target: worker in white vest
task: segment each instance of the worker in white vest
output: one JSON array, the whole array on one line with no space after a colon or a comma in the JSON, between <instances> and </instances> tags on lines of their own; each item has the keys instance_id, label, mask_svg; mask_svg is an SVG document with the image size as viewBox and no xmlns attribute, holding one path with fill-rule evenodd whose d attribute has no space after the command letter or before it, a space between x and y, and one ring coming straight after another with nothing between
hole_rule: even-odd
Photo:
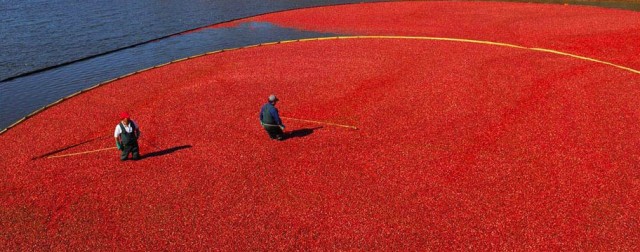
<instances>
[{"instance_id":1,"label":"worker in white vest","mask_svg":"<svg viewBox=\"0 0 640 252\"><path fill-rule=\"evenodd\" d=\"M130 153L133 160L138 160L140 157L139 150L138 141L137 141L141 134L140 130L137 124L132 120L127 112L124 112L119 115L121 120L115 128L114 135L116 143L118 149L122 151L120 158L123 161L127 160Z\"/></svg>"}]
</instances>

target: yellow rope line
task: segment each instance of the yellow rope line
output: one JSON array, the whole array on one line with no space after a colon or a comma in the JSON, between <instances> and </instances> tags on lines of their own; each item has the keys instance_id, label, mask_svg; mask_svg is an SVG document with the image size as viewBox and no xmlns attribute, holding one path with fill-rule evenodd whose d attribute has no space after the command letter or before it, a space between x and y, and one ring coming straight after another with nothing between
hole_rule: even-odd
<instances>
[{"instance_id":1,"label":"yellow rope line","mask_svg":"<svg viewBox=\"0 0 640 252\"><path fill-rule=\"evenodd\" d=\"M68 154L53 156L49 156L46 158L56 158L72 156L78 155L91 153L108 150L115 149L118 147L108 147L110 148L106 148L94 150L82 152Z\"/></svg>"},{"instance_id":2,"label":"yellow rope line","mask_svg":"<svg viewBox=\"0 0 640 252\"><path fill-rule=\"evenodd\" d=\"M563 52L548 49L538 48L527 48L531 50L546 52L560 55L567 56L571 57L588 61L594 62L611 66L625 70L638 74L640 74L640 71L627 67L619 65L604 61L599 60L592 58L581 56Z\"/></svg>"},{"instance_id":3,"label":"yellow rope line","mask_svg":"<svg viewBox=\"0 0 640 252\"><path fill-rule=\"evenodd\" d=\"M308 122L313 123L324 124L329 125L346 128L349 128L357 130L357 127L349 125L345 125L328 122L318 121L302 119L293 118L287 117L282 117L281 115L281 118L286 119L298 121Z\"/></svg>"},{"instance_id":4,"label":"yellow rope line","mask_svg":"<svg viewBox=\"0 0 640 252\"><path fill-rule=\"evenodd\" d=\"M295 40L299 42L345 39L405 39L422 40L445 41L455 42L470 43L490 45L507 47L521 49L550 53L598 63L614 67L637 74L640 74L640 70L638 70L609 62L587 57L558 51L549 49L531 47L527 47L506 43L488 41L468 39L438 37L414 36L388 36L383 35L379 36L344 36L328 37L308 38ZM270 43L265 43L259 44L260 46L275 45L281 43L275 42Z\"/></svg>"},{"instance_id":5,"label":"yellow rope line","mask_svg":"<svg viewBox=\"0 0 640 252\"><path fill-rule=\"evenodd\" d=\"M526 47L505 43L478 40L466 39L453 38L437 37L415 36L343 36L341 37L334 37L341 39L352 39L356 38L369 39L404 39L425 40L444 41L461 42L468 43L485 44L492 45L509 47L523 49L527 49Z\"/></svg>"},{"instance_id":6,"label":"yellow rope line","mask_svg":"<svg viewBox=\"0 0 640 252\"><path fill-rule=\"evenodd\" d=\"M609 62L596 59L563 52L549 49L531 47L527 47L506 43L478 40L453 38L435 37L411 36L343 36L339 37L332 37L330 38L337 39L408 39L425 40L446 41L482 44L499 46L530 50L555 54L598 63L614 67L637 74L640 74L640 70L638 70ZM299 40L302 41L311 41L311 39L306 40Z\"/></svg>"},{"instance_id":7,"label":"yellow rope line","mask_svg":"<svg viewBox=\"0 0 640 252\"><path fill-rule=\"evenodd\" d=\"M549 49L539 48L532 48L520 46L512 44L488 41L454 38L437 37L417 36L388 36L383 35L379 36L345 36L309 38L293 40L287 40L250 45L237 48L231 48L213 51L176 60L166 63L127 74L114 79L102 82L92 87L82 90L87 91L103 85L126 77L132 75L173 63L197 57L236 50L262 46L275 45L286 43L327 40L340 39L408 39L423 40L446 41L468 43L482 44L499 46L543 52L555 54L593 62L614 67L637 74L640 74L640 70L635 69L596 59L558 51ZM36 114L37 113L33 113L16 122L4 129L0 131L0 135L4 133L9 129L14 127L26 119ZM71 95L63 98L42 108L39 112L54 105L83 92L82 91Z\"/></svg>"}]
</instances>

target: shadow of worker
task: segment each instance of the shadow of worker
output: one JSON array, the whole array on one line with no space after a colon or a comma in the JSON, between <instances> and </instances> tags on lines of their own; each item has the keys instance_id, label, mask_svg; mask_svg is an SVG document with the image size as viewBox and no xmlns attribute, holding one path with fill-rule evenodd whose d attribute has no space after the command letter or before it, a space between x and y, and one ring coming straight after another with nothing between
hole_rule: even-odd
<instances>
[{"instance_id":1,"label":"shadow of worker","mask_svg":"<svg viewBox=\"0 0 640 252\"><path fill-rule=\"evenodd\" d=\"M285 133L284 138L283 140L300 137L305 137L313 133L315 129L316 130L322 128L322 126L318 127L312 128L306 128L294 130L290 132Z\"/></svg>"},{"instance_id":2,"label":"shadow of worker","mask_svg":"<svg viewBox=\"0 0 640 252\"><path fill-rule=\"evenodd\" d=\"M189 145L183 145L181 146L173 147L168 149L152 152L141 156L141 159L145 159L148 158L161 156L173 153L173 152L184 149L190 148L193 146Z\"/></svg>"}]
</instances>

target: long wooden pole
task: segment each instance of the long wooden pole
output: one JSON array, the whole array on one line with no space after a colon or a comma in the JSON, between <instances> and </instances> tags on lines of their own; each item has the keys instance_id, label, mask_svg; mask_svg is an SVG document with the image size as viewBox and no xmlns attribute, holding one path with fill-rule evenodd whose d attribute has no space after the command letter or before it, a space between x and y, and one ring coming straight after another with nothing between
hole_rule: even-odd
<instances>
[{"instance_id":1,"label":"long wooden pole","mask_svg":"<svg viewBox=\"0 0 640 252\"><path fill-rule=\"evenodd\" d=\"M291 120L307 122L321 124L329 125L339 127L348 128L356 130L358 129L357 127L349 125L345 125L328 122L318 121L302 119L293 118L287 117L282 117L281 115L281 118Z\"/></svg>"},{"instance_id":2,"label":"long wooden pole","mask_svg":"<svg viewBox=\"0 0 640 252\"><path fill-rule=\"evenodd\" d=\"M48 156L47 158L56 158L72 156L91 153L108 150L117 149L117 147L108 147L110 148L106 148L94 150L81 152L68 154L52 156Z\"/></svg>"}]
</instances>

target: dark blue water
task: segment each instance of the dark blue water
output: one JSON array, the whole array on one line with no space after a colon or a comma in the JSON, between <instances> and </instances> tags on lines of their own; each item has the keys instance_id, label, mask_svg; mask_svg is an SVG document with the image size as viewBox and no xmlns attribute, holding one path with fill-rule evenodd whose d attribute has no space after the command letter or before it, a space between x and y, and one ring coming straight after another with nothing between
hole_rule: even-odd
<instances>
[{"instance_id":1,"label":"dark blue water","mask_svg":"<svg viewBox=\"0 0 640 252\"><path fill-rule=\"evenodd\" d=\"M5 128L26 115L61 98L110 79L142 69L193 55L215 50L267 42L330 35L280 28L269 25L256 25L251 29L243 26L234 28L208 29L177 36L170 35L197 28L231 20L277 11L318 6L350 3L356 1L340 0L271 0L267 1L249 0L136 1L122 0L106 1L34 0L30 1L16 0L0 0L0 81L0 108L0 129Z\"/></svg>"},{"instance_id":2,"label":"dark blue water","mask_svg":"<svg viewBox=\"0 0 640 252\"><path fill-rule=\"evenodd\" d=\"M210 51L274 41L311 37L332 36L337 34L325 34L281 28L270 24L249 24L232 28L210 29L174 36L170 35L193 29L231 20L278 11L317 6L364 2L380 2L385 0L304 0L201 0L179 1L120 0L106 1L91 0L83 1L59 0L0 0L0 130L32 112L61 98L110 79L177 59ZM601 3L600 6L638 10L638 4L613 3ZM558 0L548 2L564 2Z\"/></svg>"},{"instance_id":3,"label":"dark blue water","mask_svg":"<svg viewBox=\"0 0 640 252\"><path fill-rule=\"evenodd\" d=\"M197 32L171 37L135 47L129 48L71 64L7 81L0 86L0 128L4 128L28 114L61 98L110 79L116 78L135 71L159 65L170 61L217 50L283 40L329 36L333 36L337 34L326 34L282 28L268 23L245 23L237 27L212 29L204 29Z\"/></svg>"},{"instance_id":4,"label":"dark blue water","mask_svg":"<svg viewBox=\"0 0 640 252\"><path fill-rule=\"evenodd\" d=\"M23 73L127 46L195 28L230 20L269 12L314 6L348 3L357 1L339 0L270 0L266 1L256 0L194 0L186 1L114 0L110 1L96 0L75 1L67 0L0 0L0 80Z\"/></svg>"}]
</instances>

